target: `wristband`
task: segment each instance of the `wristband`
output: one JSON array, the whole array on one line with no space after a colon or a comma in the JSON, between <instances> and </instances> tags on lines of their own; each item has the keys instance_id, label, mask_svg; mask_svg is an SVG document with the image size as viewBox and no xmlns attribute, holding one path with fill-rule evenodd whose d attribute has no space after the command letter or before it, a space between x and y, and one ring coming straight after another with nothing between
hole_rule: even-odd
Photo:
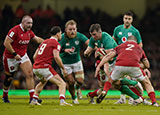
<instances>
[{"instance_id":1,"label":"wristband","mask_svg":"<svg viewBox=\"0 0 160 115\"><path fill-rule=\"evenodd\" d=\"M13 52L12 55L16 56L18 54L15 52Z\"/></svg>"}]
</instances>

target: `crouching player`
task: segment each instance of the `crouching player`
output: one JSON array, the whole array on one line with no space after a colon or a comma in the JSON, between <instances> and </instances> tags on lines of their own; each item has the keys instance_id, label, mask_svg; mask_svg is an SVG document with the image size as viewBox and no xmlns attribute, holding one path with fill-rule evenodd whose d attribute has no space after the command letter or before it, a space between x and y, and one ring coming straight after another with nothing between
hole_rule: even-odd
<instances>
[{"instance_id":1,"label":"crouching player","mask_svg":"<svg viewBox=\"0 0 160 115\"><path fill-rule=\"evenodd\" d=\"M105 56L97 67L96 70L95 75L96 77L101 67L111 59L116 56L117 56L117 60L116 61L115 66L111 74L111 75L105 84L103 90L97 99L97 102L101 103L101 102L104 98L111 87L112 83L113 83L126 75L128 75L132 78L136 78L137 80L141 82L148 94L152 102L152 105L157 107L159 106L157 102L156 101L154 89L149 79L145 75L143 71L140 66L139 62L141 61L142 62L144 67L142 68L149 68L149 62L143 50L137 43L137 41L135 37L134 36L130 36L129 38L128 36L128 41L120 45L115 48L109 53ZM142 102L143 102L143 99L141 97L136 103L138 104Z\"/></svg>"},{"instance_id":2,"label":"crouching player","mask_svg":"<svg viewBox=\"0 0 160 115\"><path fill-rule=\"evenodd\" d=\"M30 104L33 105L41 105L38 102L39 95L45 85L46 85L47 81L49 81L52 83L56 84L59 88L59 92L60 96L59 97L60 101L60 105L64 106L67 105L72 106L72 104L67 103L66 104L65 99L66 83L63 80L52 67L51 65L54 58L55 61L59 66L62 70L65 78L67 72L66 71L59 55L61 48L60 44L58 42L61 38L61 31L60 27L56 26L52 28L51 29L51 38L46 40L43 42L41 44L37 50L36 51L33 58L34 58L33 72L40 80L39 84L36 86L32 101L31 102Z\"/></svg>"},{"instance_id":3,"label":"crouching player","mask_svg":"<svg viewBox=\"0 0 160 115\"><path fill-rule=\"evenodd\" d=\"M100 88L92 92L89 92L87 95L90 104L95 104L94 99L94 97L99 95L103 89L103 87L105 83L108 79L108 76L110 76L110 72L111 72L114 66L114 63L110 64L109 63L105 63L104 66L101 67L99 72L96 77L98 78L98 83ZM136 95L133 91L129 89L128 85L131 86L136 87L136 89L142 89L139 87L139 83L136 81L130 80L126 78L121 80L120 80L115 83L115 88L119 90L123 93L128 95L134 99L135 99L135 100L139 98L140 97ZM96 68L100 62L100 61L106 54L105 50L102 48L97 48L96 53L95 51L95 56L97 60L96 63Z\"/></svg>"}]
</instances>

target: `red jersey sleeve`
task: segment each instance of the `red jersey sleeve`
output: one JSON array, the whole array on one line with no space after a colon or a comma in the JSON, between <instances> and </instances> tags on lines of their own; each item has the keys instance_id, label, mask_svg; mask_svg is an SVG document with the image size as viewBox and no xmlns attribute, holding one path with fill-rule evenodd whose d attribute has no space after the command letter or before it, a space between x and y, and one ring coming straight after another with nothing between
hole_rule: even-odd
<instances>
[{"instance_id":1,"label":"red jersey sleeve","mask_svg":"<svg viewBox=\"0 0 160 115\"><path fill-rule=\"evenodd\" d=\"M143 49L142 52L142 59L148 58L147 57L145 53Z\"/></svg>"},{"instance_id":2,"label":"red jersey sleeve","mask_svg":"<svg viewBox=\"0 0 160 115\"><path fill-rule=\"evenodd\" d=\"M30 33L31 39L35 37L35 35L33 31L31 29Z\"/></svg>"},{"instance_id":3,"label":"red jersey sleeve","mask_svg":"<svg viewBox=\"0 0 160 115\"><path fill-rule=\"evenodd\" d=\"M14 41L16 39L17 35L17 30L14 28L13 28L9 30L8 34L7 34L10 39Z\"/></svg>"}]
</instances>

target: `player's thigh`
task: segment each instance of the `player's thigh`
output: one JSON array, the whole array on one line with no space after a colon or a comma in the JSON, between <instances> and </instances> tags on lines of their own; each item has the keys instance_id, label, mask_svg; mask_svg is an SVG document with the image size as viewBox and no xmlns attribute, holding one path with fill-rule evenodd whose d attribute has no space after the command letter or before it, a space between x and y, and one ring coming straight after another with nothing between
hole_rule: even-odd
<instances>
[{"instance_id":1,"label":"player's thigh","mask_svg":"<svg viewBox=\"0 0 160 115\"><path fill-rule=\"evenodd\" d=\"M110 78L114 81L118 80L124 76L124 72L122 68L120 67L122 66L115 66L115 67L112 72Z\"/></svg>"},{"instance_id":2,"label":"player's thigh","mask_svg":"<svg viewBox=\"0 0 160 115\"><path fill-rule=\"evenodd\" d=\"M25 61L25 62L20 64L20 67L22 71L23 71L27 78L28 77L33 77L33 71L32 64L30 60L29 60Z\"/></svg>"},{"instance_id":3,"label":"player's thigh","mask_svg":"<svg viewBox=\"0 0 160 115\"><path fill-rule=\"evenodd\" d=\"M139 80L137 81L143 81L141 80L145 79L145 77L143 73L143 70L138 67L129 67L127 68L128 72L128 75L132 78Z\"/></svg>"}]
</instances>

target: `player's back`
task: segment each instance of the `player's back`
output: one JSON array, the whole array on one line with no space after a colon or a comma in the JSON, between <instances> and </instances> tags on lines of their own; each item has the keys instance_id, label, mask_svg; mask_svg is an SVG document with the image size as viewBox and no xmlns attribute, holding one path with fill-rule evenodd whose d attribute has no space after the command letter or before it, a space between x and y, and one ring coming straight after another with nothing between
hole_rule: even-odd
<instances>
[{"instance_id":1,"label":"player's back","mask_svg":"<svg viewBox=\"0 0 160 115\"><path fill-rule=\"evenodd\" d=\"M39 49L36 57L35 62L33 66L35 67L33 68L42 68L47 67L52 64L52 63L54 57L53 53L53 49L56 49L60 51L60 45L56 39L49 38L51 39L48 39L41 43L41 46L40 44Z\"/></svg>"},{"instance_id":2,"label":"player's back","mask_svg":"<svg viewBox=\"0 0 160 115\"><path fill-rule=\"evenodd\" d=\"M139 64L138 64L142 58L146 58L146 57L143 50L142 49L137 43L129 41L127 41L127 42L120 45L115 48L116 51L118 56L116 61L116 65L123 66L128 66L139 67Z\"/></svg>"}]
</instances>

